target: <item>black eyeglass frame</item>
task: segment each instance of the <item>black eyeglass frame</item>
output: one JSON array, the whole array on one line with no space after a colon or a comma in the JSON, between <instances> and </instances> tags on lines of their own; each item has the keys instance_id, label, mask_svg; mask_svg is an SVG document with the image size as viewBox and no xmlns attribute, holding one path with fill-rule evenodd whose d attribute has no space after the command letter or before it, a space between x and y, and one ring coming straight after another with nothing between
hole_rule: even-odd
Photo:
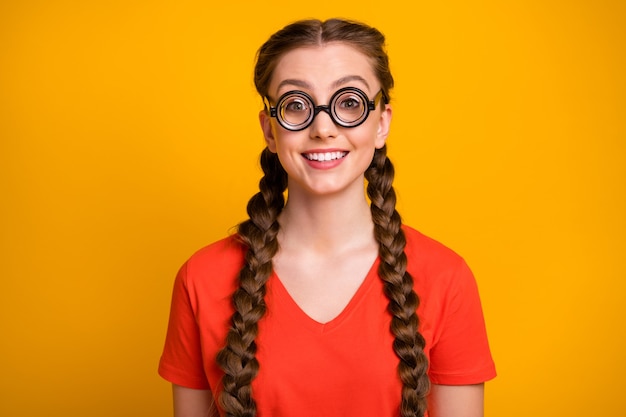
<instances>
[{"instance_id":1,"label":"black eyeglass frame","mask_svg":"<svg viewBox=\"0 0 626 417\"><path fill-rule=\"evenodd\" d=\"M270 117L274 117L283 128L290 131L300 131L309 127L317 115L322 111L326 112L334 123L339 126L349 128L357 127L366 121L371 111L375 110L378 102L383 99L384 104L388 104L389 99L383 88L378 92L373 100L369 100L367 94L360 89L355 87L345 87L336 91L331 97L328 105L316 105L312 97L304 91L298 90L292 90L285 93L279 98L275 107L269 106L270 97L264 97L268 102L264 104L269 110ZM361 117L354 122L347 123L342 121L335 113L334 108L334 104L338 97L346 92L352 92L362 97L367 105ZM293 125L288 123L278 116L278 110L286 99L294 95L300 95L312 105L312 111L307 120L297 125Z\"/></svg>"}]
</instances>

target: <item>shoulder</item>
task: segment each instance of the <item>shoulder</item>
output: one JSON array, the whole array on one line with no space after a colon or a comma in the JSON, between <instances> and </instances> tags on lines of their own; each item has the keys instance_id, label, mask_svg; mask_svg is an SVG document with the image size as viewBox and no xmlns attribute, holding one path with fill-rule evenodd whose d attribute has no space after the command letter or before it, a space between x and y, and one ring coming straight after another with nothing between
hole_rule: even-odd
<instances>
[{"instance_id":1,"label":"shoulder","mask_svg":"<svg viewBox=\"0 0 626 417\"><path fill-rule=\"evenodd\" d=\"M210 244L198 250L187 260L187 269L195 272L204 271L208 269L220 271L235 268L238 270L241 266L245 252L245 247L239 241L236 235L231 235Z\"/></svg>"},{"instance_id":2,"label":"shoulder","mask_svg":"<svg viewBox=\"0 0 626 417\"><path fill-rule=\"evenodd\" d=\"M232 235L212 243L200 249L190 256L180 269L179 278L183 280L186 287L192 292L201 292L205 294L212 294L219 297L232 292L236 286L236 279L244 262L245 248L243 244L239 242L236 235Z\"/></svg>"},{"instance_id":3,"label":"shoulder","mask_svg":"<svg viewBox=\"0 0 626 417\"><path fill-rule=\"evenodd\" d=\"M403 226L407 243L405 249L407 260L407 270L413 276L417 290L422 293L439 294L439 296L448 296L452 293L461 293L475 285L475 279L469 267L463 257L447 246L435 240L408 226Z\"/></svg>"},{"instance_id":4,"label":"shoulder","mask_svg":"<svg viewBox=\"0 0 626 417\"><path fill-rule=\"evenodd\" d=\"M464 263L463 259L460 255L450 248L434 239L423 234L417 230L407 225L402 226L406 239L406 245L405 250L409 263L413 263L416 266L436 268L447 268L460 265Z\"/></svg>"}]
</instances>

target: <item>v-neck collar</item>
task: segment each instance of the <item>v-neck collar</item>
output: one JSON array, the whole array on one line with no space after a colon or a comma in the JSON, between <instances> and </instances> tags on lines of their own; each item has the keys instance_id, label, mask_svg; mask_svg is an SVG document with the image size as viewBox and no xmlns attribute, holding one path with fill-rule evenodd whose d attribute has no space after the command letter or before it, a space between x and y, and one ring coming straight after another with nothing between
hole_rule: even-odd
<instances>
[{"instance_id":1,"label":"v-neck collar","mask_svg":"<svg viewBox=\"0 0 626 417\"><path fill-rule=\"evenodd\" d=\"M379 257L377 256L364 279L359 286L346 305L338 315L329 321L324 323L319 322L308 315L296 302L287 290L276 273L272 272L268 283L277 300L287 312L290 313L291 321L295 321L299 326L303 326L316 333L323 334L331 331L335 329L348 319L357 308L360 303L365 297L372 285L378 277L378 268L380 261Z\"/></svg>"}]
</instances>

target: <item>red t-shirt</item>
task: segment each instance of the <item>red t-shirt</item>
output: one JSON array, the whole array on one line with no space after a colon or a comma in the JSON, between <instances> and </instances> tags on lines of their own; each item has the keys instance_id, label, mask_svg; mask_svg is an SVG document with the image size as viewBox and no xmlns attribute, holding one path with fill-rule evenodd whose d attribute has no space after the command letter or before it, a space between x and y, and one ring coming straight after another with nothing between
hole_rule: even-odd
<instances>
[{"instance_id":1,"label":"red t-shirt","mask_svg":"<svg viewBox=\"0 0 626 417\"><path fill-rule=\"evenodd\" d=\"M252 387L259 417L398 417L402 385L397 373L398 359L392 349L393 337L389 328L391 319L387 309L388 300L383 292L383 285L377 274L377 259L365 279L344 310L334 319L324 324L314 321L299 308L274 273L268 281L266 297L267 313L259 323L257 358L261 367ZM495 368L490 353L475 279L463 259L446 247L406 226L408 269L413 276L415 289L420 299L418 311L420 330L426 341L425 353L429 358L429 377L434 384L459 385L480 383L495 377ZM160 375L172 383L195 389L210 389L217 394L222 373L214 359L224 344L232 313L231 296L237 285L237 275L243 263L244 250L234 237L228 237L198 251L180 269L175 282L167 338L159 366Z\"/></svg>"}]
</instances>

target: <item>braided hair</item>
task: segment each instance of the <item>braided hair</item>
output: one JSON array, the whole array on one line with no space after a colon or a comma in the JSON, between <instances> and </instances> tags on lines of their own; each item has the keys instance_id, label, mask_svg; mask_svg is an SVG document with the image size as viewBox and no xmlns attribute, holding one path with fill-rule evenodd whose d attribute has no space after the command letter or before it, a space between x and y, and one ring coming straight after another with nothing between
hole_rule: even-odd
<instances>
[{"instance_id":1,"label":"braided hair","mask_svg":"<svg viewBox=\"0 0 626 417\"><path fill-rule=\"evenodd\" d=\"M386 153L386 145L375 152L372 162L365 175L368 182L367 192L370 199L375 238L379 245L379 255L380 261L378 273L384 284L384 291L389 301L388 310L392 317L390 329L395 338L393 345L394 351L399 358L398 373L403 384L401 408L401 417L422 417L426 409L426 395L429 389L429 380L427 376L428 363L424 352L425 340L418 330L419 321L416 311L419 304L419 299L413 288L413 280L407 269L407 258L404 250L406 242L401 226L401 218L395 207L396 197L392 183L394 176L394 168Z\"/></svg>"},{"instance_id":2,"label":"braided hair","mask_svg":"<svg viewBox=\"0 0 626 417\"><path fill-rule=\"evenodd\" d=\"M279 163L277 155L265 148L261 155L261 164L264 174L259 184L260 191L250 199L247 208L249 219L241 223L238 228L239 239L246 245L245 263L238 276L239 286L232 296L232 302L235 309L231 319L231 327L227 335L226 346L217 354L217 362L225 373L222 379L223 389L218 398L221 406L229 417L255 417L256 408L251 389L251 382L258 372L259 365L255 356L256 352L255 338L258 332L258 323L265 313L265 285L272 271L272 259L278 251L278 242L277 238L279 227L277 218L285 203L283 194L287 186L287 174Z\"/></svg>"},{"instance_id":3,"label":"braided hair","mask_svg":"<svg viewBox=\"0 0 626 417\"><path fill-rule=\"evenodd\" d=\"M287 175L276 155L265 148L261 155L261 165L264 174L259 184L259 192L250 199L247 208L249 218L238 226L238 236L246 247L245 262L238 276L239 286L232 296L234 310L225 346L217 355L217 362L224 372L221 391L218 397L219 403L228 417L254 417L257 411L250 384L259 371L255 340L258 333L258 323L265 313L265 285L272 271L272 260L279 248L277 237L279 229L278 217L285 204L284 195L287 185ZM389 301L388 310L392 318L390 328L394 338L393 349L399 359L398 372L402 384L400 417L423 417L426 409L426 395L429 389L429 381L426 373L428 366L424 350L424 339L418 330L419 322L416 311L420 300L413 288L413 279L407 271L407 258L404 250L406 242L401 226L401 218L395 207L396 198L393 186L394 169L384 146L376 151L365 176L368 182L367 193L370 199L375 238L378 244L380 262L378 273L384 284L384 291ZM385 38L378 30L358 22L336 19L324 20L305 20L292 23L274 34L258 51L254 75L255 86L261 97L266 97L273 72L280 57L287 52L300 47L320 45L330 42L344 42L354 47L368 57L383 90L388 94L394 83L385 49Z\"/></svg>"}]
</instances>

